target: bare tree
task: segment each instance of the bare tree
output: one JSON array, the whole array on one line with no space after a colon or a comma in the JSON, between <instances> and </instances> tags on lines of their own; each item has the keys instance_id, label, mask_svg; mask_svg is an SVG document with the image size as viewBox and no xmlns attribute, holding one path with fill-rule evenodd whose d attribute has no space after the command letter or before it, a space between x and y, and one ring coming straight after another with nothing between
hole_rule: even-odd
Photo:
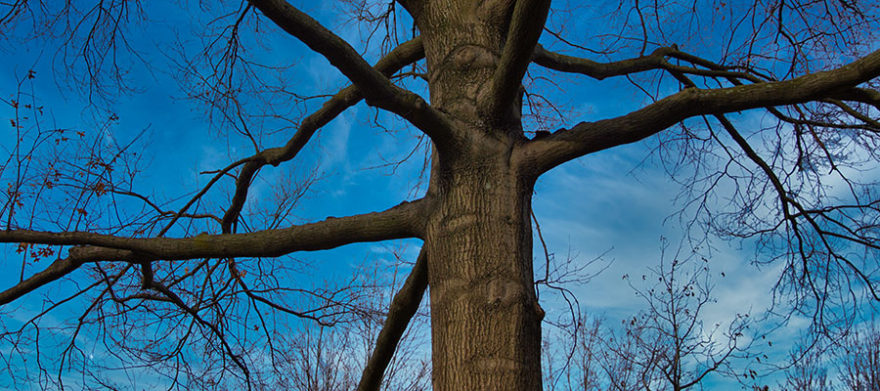
<instances>
[{"instance_id":1,"label":"bare tree","mask_svg":"<svg viewBox=\"0 0 880 391\"><path fill-rule=\"evenodd\" d=\"M564 373L561 377L565 380L563 389L569 390L576 389L582 389L586 391L597 391L602 390L607 381L602 370L603 359L606 351L603 345L603 340L607 335L608 330L599 318L590 319L581 313L578 317L577 322L572 329L572 334L566 335L567 339L574 343L574 349L567 352L571 354L565 361L551 356L544 360L549 363L556 362L567 362L568 366L561 369ZM547 386L555 386L553 379L549 379ZM556 345L566 345L561 341L555 341ZM553 375L551 370L547 367L546 371ZM621 373L615 370L615 374Z\"/></svg>"},{"instance_id":2,"label":"bare tree","mask_svg":"<svg viewBox=\"0 0 880 391\"><path fill-rule=\"evenodd\" d=\"M792 365L785 371L785 382L779 386L785 390L802 390L806 391L819 390L834 390L831 379L828 375L827 364L827 355L820 354L817 349L810 350L802 346L790 354Z\"/></svg>"},{"instance_id":3,"label":"bare tree","mask_svg":"<svg viewBox=\"0 0 880 391\"><path fill-rule=\"evenodd\" d=\"M301 330L290 330L275 337L279 346L278 363L265 366L273 371L272 376L262 376L266 380L265 389L283 389L309 391L353 390L357 388L360 377L370 358L373 346L380 333L389 299L388 287L399 288L400 283L378 284L384 277L375 275L378 271L372 270L365 277L369 282L368 294L361 297L354 315L349 321L332 326L316 326L306 323ZM413 320L416 327L410 327L401 338L378 389L386 391L421 391L430 389L430 364L425 336L418 334L425 329L423 321Z\"/></svg>"},{"instance_id":4,"label":"bare tree","mask_svg":"<svg viewBox=\"0 0 880 391\"><path fill-rule=\"evenodd\" d=\"M840 348L838 368L840 382L846 386L848 390L857 391L880 389L880 330L873 319L863 328L856 328L845 338Z\"/></svg>"},{"instance_id":5,"label":"bare tree","mask_svg":"<svg viewBox=\"0 0 880 391\"><path fill-rule=\"evenodd\" d=\"M848 390L852 391L873 390L879 387L880 369L880 337L875 320L871 318L850 327L843 336L835 340L817 339L816 335L808 334L806 341L799 344L795 351L790 354L792 364L786 370L785 382L780 386L786 390ZM837 383L832 382L833 377L837 379Z\"/></svg>"},{"instance_id":6,"label":"bare tree","mask_svg":"<svg viewBox=\"0 0 880 391\"><path fill-rule=\"evenodd\" d=\"M3 101L14 115L1 169L7 187L0 207L8 253L23 255L14 279L0 293L0 311L18 316L0 335L18 358L3 357L15 373L25 358L40 357L26 376L45 388L63 386L70 371L88 374L80 382L105 386L81 335L98 342L106 371L151 371L165 387L252 388L267 354L278 355L273 335L278 325L303 320L327 325L339 323L363 291L354 278L321 285L290 277L306 266L289 255L358 243L414 238L424 241L410 277L393 300L358 388L374 390L429 285L434 390L541 390L541 308L534 288L531 210L534 185L540 176L569 161L655 136L661 141L655 156L669 165L688 191L682 199L694 225L728 237L757 239L767 260L785 265L776 294L812 311L816 324L835 325L835 306L858 308L856 299L880 300L876 270L878 204L874 180L858 173L877 164L880 52L874 51L878 21L876 4L853 1L657 2L622 1L579 10L551 7L550 0L402 0L365 4L377 12L357 12L354 22L373 30L388 50L376 56L375 39L353 46L302 9L284 0L189 2L85 1L17 1L0 3L0 35L12 46L37 42L55 47L59 78L68 77L95 105L112 104L113 91L137 92L132 63L169 71L183 81L188 97L207 104L210 122L229 146L229 163L204 172L205 180L185 191L163 196L137 186L143 155L170 160L180 151L148 150L150 143L109 141L98 134L35 124L43 109L17 95ZM359 101L396 117L429 145L426 190L376 213L352 209L343 217L297 220L291 214L313 171L293 170L307 163L300 154L322 127ZM580 123L560 115L561 129L549 133L541 109L566 105L565 99L550 93L562 74L591 83L611 79L610 88L645 94L645 99L627 99L623 111ZM297 40L344 75L352 86L329 92L320 85L298 92L288 48ZM680 389L700 379L703 369L688 372L675 356L688 346L710 354L709 369L722 358L698 339L696 345L664 346L654 367ZM175 24L191 26L163 56L142 55ZM270 208L248 208L258 182L276 190ZM44 293L43 307L32 313L15 312L26 297ZM672 321L672 344L684 342L693 323ZM77 313L60 320L51 316L68 305ZM118 123L111 110L97 123ZM36 351L61 340L61 350ZM188 15L160 24L156 21L170 15ZM646 336L666 335L657 327Z\"/></svg>"},{"instance_id":7,"label":"bare tree","mask_svg":"<svg viewBox=\"0 0 880 391\"><path fill-rule=\"evenodd\" d=\"M576 322L569 325L557 344L564 346L574 343L574 347L565 358L549 357L544 361L567 363L556 376L565 379L563 389L636 391L634 390L683 390L691 388L702 388L706 378L712 374L736 382L739 371L734 371L738 364L748 366L750 360L758 355L751 353L753 336L748 333L751 322L748 314L731 314L731 319L716 319L706 326L706 308L717 302L711 292L714 284L711 278L707 259L693 254L683 257L677 254L671 262L664 259L635 281L628 274L623 277L644 301L645 308L621 320L620 327L611 327L598 318L589 318L581 313Z\"/></svg>"},{"instance_id":8,"label":"bare tree","mask_svg":"<svg viewBox=\"0 0 880 391\"><path fill-rule=\"evenodd\" d=\"M619 361L639 369L637 383L627 382L630 386L619 389L684 390L698 385L709 375L717 372L731 377L730 364L736 359L749 357L750 336L745 335L749 327L749 315L744 312L734 312L732 319L716 319L710 325L705 325L706 307L717 301L711 294L712 288L707 258L677 254L672 261L662 260L659 267L650 269L650 273L641 276L642 281L656 281L643 288L631 284L638 295L644 299L648 308L628 319L623 319L622 335L610 339L607 348L613 353L612 362ZM611 371L607 371L612 378L616 375ZM628 274L625 279L632 280Z\"/></svg>"}]
</instances>

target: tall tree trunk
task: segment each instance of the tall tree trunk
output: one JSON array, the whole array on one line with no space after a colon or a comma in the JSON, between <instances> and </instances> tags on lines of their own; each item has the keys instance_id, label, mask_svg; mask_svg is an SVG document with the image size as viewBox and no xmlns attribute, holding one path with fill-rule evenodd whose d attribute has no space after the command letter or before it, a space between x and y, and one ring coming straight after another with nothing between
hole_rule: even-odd
<instances>
[{"instance_id":1,"label":"tall tree trunk","mask_svg":"<svg viewBox=\"0 0 880 391\"><path fill-rule=\"evenodd\" d=\"M530 209L533 181L510 167L508 155L499 143L496 150L472 153L456 162L440 162L434 183L441 194L439 207L429 222L426 243L428 249L433 351L434 390L541 390L540 353L540 324L543 313L537 303L533 283Z\"/></svg>"},{"instance_id":2,"label":"tall tree trunk","mask_svg":"<svg viewBox=\"0 0 880 391\"><path fill-rule=\"evenodd\" d=\"M450 130L456 140L434 155L430 190L436 203L425 233L430 291L433 356L433 387L438 391L481 390L541 391L540 353L541 339L540 323L543 313L538 306L534 289L532 263L531 201L535 172L524 172L512 158L515 144L524 142L519 113L519 102L511 102L510 109L487 117L486 103L493 101L493 77L498 69L515 2L507 0L439 0L424 2L407 2L421 32L427 63L431 105L449 117L454 128Z\"/></svg>"}]
</instances>

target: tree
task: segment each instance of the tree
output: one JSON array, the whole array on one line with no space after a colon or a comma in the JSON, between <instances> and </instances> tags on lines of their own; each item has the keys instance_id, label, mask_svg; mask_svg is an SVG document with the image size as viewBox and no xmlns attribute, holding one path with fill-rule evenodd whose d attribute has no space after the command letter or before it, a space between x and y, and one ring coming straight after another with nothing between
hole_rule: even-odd
<instances>
[{"instance_id":1,"label":"tree","mask_svg":"<svg viewBox=\"0 0 880 391\"><path fill-rule=\"evenodd\" d=\"M713 284L709 276L708 258L698 259L677 255L672 261L661 260L659 267L642 276L642 280L658 281L648 289L633 288L647 302L648 309L625 321L623 335L612 339L608 349L614 355L614 359L624 362L630 367L640 368L637 384L630 383L630 389L671 390L679 391L700 385L704 378L714 372L721 372L728 369L734 359L748 356L745 352L750 344L742 341L749 340L745 333L749 327L749 315L738 313L730 320L726 330L722 329L721 321L709 326L704 325L704 307L716 300L711 295ZM616 374L609 371L611 378Z\"/></svg>"},{"instance_id":2,"label":"tree","mask_svg":"<svg viewBox=\"0 0 880 391\"><path fill-rule=\"evenodd\" d=\"M785 383L781 384L781 388L787 390L833 390L832 383L828 377L827 371L822 362L822 355L815 350L811 351L803 346L790 354L791 358L792 364L786 371Z\"/></svg>"},{"instance_id":3,"label":"tree","mask_svg":"<svg viewBox=\"0 0 880 391\"><path fill-rule=\"evenodd\" d=\"M264 385L266 389L279 389L313 391L355 390L362 372L363 356L369 357L382 324L386 297L384 284L367 288L372 294L363 298L368 303L358 303L357 309L369 311L357 317L354 322L331 326L307 327L301 332L287 332L289 336L281 336L277 343L285 348L279 353L279 364L271 366L276 375L267 378L274 380ZM379 389L387 391L420 391L430 389L429 363L422 360L412 326L402 338L386 371Z\"/></svg>"},{"instance_id":4,"label":"tree","mask_svg":"<svg viewBox=\"0 0 880 391\"><path fill-rule=\"evenodd\" d=\"M352 1L359 22L383 29L381 46L395 41L411 17L412 38L392 48L372 67L353 45L286 0L255 0L218 6L213 22L206 21L205 63L179 62L182 72L203 87L192 98L207 98L220 120L252 142L255 152L212 173L215 176L178 209L168 210L126 186L137 172L113 173L135 159L124 146L113 149L101 142L72 165L30 165L26 157L49 154L44 141L70 137L62 132L23 138L19 121L11 123L18 135L3 172L13 172L2 211L7 221L0 240L36 257L56 259L0 292L0 305L8 305L61 278L74 275L91 303L77 322L101 322L105 338L138 350L144 363L173 362L189 354L179 348L198 339L202 352L223 355L208 367L224 381L251 384L253 359L264 343L234 326L279 311L319 322L346 308L338 296L350 291L346 287L311 295L302 308L283 300L292 290L271 273L286 266L277 259L299 251L328 249L352 243L417 238L424 241L408 281L394 299L358 388L375 389L402 333L429 286L434 390L541 390L541 319L545 316L534 289L531 203L536 180L565 162L657 135L662 140L657 156L669 163L690 194L694 225L729 237L755 238L784 265L778 290L800 304L814 304L814 318L820 324L839 314L828 306L856 305L837 297L880 299L870 258L877 255L879 214L873 181L855 174L877 163L880 52L870 52L878 28L875 3L762 1L744 5L724 2L684 4L621 2L608 8L574 11L569 23L592 12L601 21L574 34L567 34L564 21L548 20L552 5L546 0L401 0L375 5ZM241 214L261 173L274 166L290 165L321 126L361 100L383 112L391 112L431 140L428 188L418 198L381 211L291 225L283 217L289 202L259 219ZM59 54L93 95L125 85L126 69L115 62L132 46L125 32L135 21L149 21L147 3L104 1L63 3L14 1L0 12L4 31L31 28L43 36L61 36ZM260 120L278 119L277 100L259 102L268 111L256 116L243 94L269 92L298 96L261 73L285 68L246 53L246 38L271 47L270 33L291 35L328 61L352 83L301 120L285 117L287 141L279 146L264 145ZM593 121L568 124L553 133L539 127L546 101L556 108L540 82L566 72L592 80L623 79L647 94L647 101L633 101L630 112ZM123 194L143 201L112 226L87 209L97 196ZM152 327L184 327L192 333L153 336L177 348L157 347L151 340L138 338L126 314L154 314ZM61 217L55 208L35 214L47 197L41 191L86 188ZM234 177L234 188L219 214L204 195ZM405 67L427 81L427 95L401 80ZM746 114L758 109L773 123L750 123ZM845 183L843 193L830 192L830 180ZM206 368L176 366L179 371L198 373ZM16 98L5 101L16 110L26 110ZM554 46L576 51L574 56L553 51ZM53 299L55 303L78 299L78 294ZM560 7L552 13L556 19L567 15Z\"/></svg>"},{"instance_id":5,"label":"tree","mask_svg":"<svg viewBox=\"0 0 880 391\"><path fill-rule=\"evenodd\" d=\"M561 378L568 380L567 389L632 391L639 390L674 390L697 389L704 387L706 378L713 374L735 378L734 367L752 357L750 350L754 336L747 335L750 323L748 314L737 314L728 320L718 320L710 326L705 325L706 309L716 301L711 292L714 286L709 274L708 260L695 254L682 254L679 250L671 262L662 258L658 266L648 268L648 272L635 279L628 275L622 276L638 296L646 302L646 309L622 319L622 325L616 330L603 325L599 319L588 320L582 313L562 339L575 342L568 358L569 365L563 368ZM557 341L561 346L566 341Z\"/></svg>"},{"instance_id":6,"label":"tree","mask_svg":"<svg viewBox=\"0 0 880 391\"><path fill-rule=\"evenodd\" d=\"M880 385L880 331L875 320L871 319L864 328L856 329L843 340L841 345L838 349L839 362L838 367L840 382L850 390L856 391L877 389Z\"/></svg>"},{"instance_id":7,"label":"tree","mask_svg":"<svg viewBox=\"0 0 880 391\"><path fill-rule=\"evenodd\" d=\"M841 338L831 341L817 341L815 334L800 344L795 351L791 353L791 364L786 370L785 382L780 386L786 390L841 390L856 391L877 389L880 385L880 336L878 333L876 321L872 318L864 320L847 331ZM829 378L835 374L837 379L836 383ZM822 345L816 342L826 342L827 346Z\"/></svg>"}]
</instances>

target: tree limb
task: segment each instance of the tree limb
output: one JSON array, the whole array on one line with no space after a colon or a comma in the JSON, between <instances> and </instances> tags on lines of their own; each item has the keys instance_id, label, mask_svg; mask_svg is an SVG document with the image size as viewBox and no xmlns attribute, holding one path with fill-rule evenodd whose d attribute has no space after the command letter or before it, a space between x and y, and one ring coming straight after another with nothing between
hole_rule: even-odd
<instances>
[{"instance_id":1,"label":"tree limb","mask_svg":"<svg viewBox=\"0 0 880 391\"><path fill-rule=\"evenodd\" d=\"M502 54L493 76L489 98L486 102L482 111L489 119L505 118L508 111L520 92L520 86L542 31L549 11L550 0L517 0L513 12Z\"/></svg>"},{"instance_id":2,"label":"tree limb","mask_svg":"<svg viewBox=\"0 0 880 391\"><path fill-rule=\"evenodd\" d=\"M236 181L236 186L231 204L224 215L221 224L223 233L233 233L232 227L237 220L240 212L247 198L247 194L251 181L258 170L268 164L276 166L283 162L293 159L308 142L318 129L325 125L345 110L361 100L363 95L357 86L348 86L324 103L322 107L304 119L296 132L283 147L266 149L250 159L240 172ZM415 62L424 57L424 51L420 36L400 45L378 61L373 68L384 75L389 76L397 72L405 66Z\"/></svg>"},{"instance_id":3,"label":"tree limb","mask_svg":"<svg viewBox=\"0 0 880 391\"><path fill-rule=\"evenodd\" d=\"M743 84L737 79L742 79L757 83L768 81L772 81L770 77L762 74L752 69L740 70L736 67L723 66L693 55L681 51L674 46L670 47L659 47L650 54L628 59L604 63L582 58L565 55L549 51L539 45L532 58L533 62L546 68L562 72L582 74L600 80L615 76L623 76L653 70L666 70L672 73L678 73L717 78L725 78L735 85ZM694 66L677 65L669 62L668 57L689 62Z\"/></svg>"},{"instance_id":4,"label":"tree limb","mask_svg":"<svg viewBox=\"0 0 880 391\"><path fill-rule=\"evenodd\" d=\"M417 19L420 15L423 7L423 0L396 0L397 3L402 5L413 18L413 19Z\"/></svg>"},{"instance_id":5,"label":"tree limb","mask_svg":"<svg viewBox=\"0 0 880 391\"><path fill-rule=\"evenodd\" d=\"M131 238L77 231L60 233L23 230L0 231L0 243L36 243L58 245L85 245L132 251L124 260L138 262L157 260L177 260L201 258L240 257L275 257L298 251L312 251L334 248L345 244L415 237L421 237L424 217L430 201L425 198L412 202L405 202L384 211L338 218L329 217L324 221L286 228L239 234L203 235L186 238Z\"/></svg>"},{"instance_id":6,"label":"tree limb","mask_svg":"<svg viewBox=\"0 0 880 391\"><path fill-rule=\"evenodd\" d=\"M321 25L315 20L283 0L248 0L253 5L285 31L292 35L323 56L359 88L368 104L390 111L404 118L431 137L438 146L444 148L452 141L450 129L451 125L446 117L434 109L418 95L395 85L383 74L369 65L348 43Z\"/></svg>"},{"instance_id":7,"label":"tree limb","mask_svg":"<svg viewBox=\"0 0 880 391\"><path fill-rule=\"evenodd\" d=\"M853 101L868 104L880 110L880 91L878 91L862 88L852 88L843 90L831 95L830 97L841 100Z\"/></svg>"},{"instance_id":8,"label":"tree limb","mask_svg":"<svg viewBox=\"0 0 880 391\"><path fill-rule=\"evenodd\" d=\"M0 292L0 305L5 305L41 287L59 279L74 271L87 262L93 262L105 260L114 260L132 258L134 254L130 251L95 247L88 247L84 248L72 248L67 258L60 258L56 260L45 269L22 281L10 288Z\"/></svg>"},{"instance_id":9,"label":"tree limb","mask_svg":"<svg viewBox=\"0 0 880 391\"><path fill-rule=\"evenodd\" d=\"M427 286L427 257L424 249L422 249L412 270L406 281L393 299L389 311L382 328L377 338L376 345L364 370L357 391L375 391L380 389L384 373L409 322L417 311Z\"/></svg>"},{"instance_id":10,"label":"tree limb","mask_svg":"<svg viewBox=\"0 0 880 391\"><path fill-rule=\"evenodd\" d=\"M541 66L557 71L582 74L600 80L610 77L629 74L662 68L666 57L676 50L670 47L662 47L657 49L649 55L614 62L602 63L587 59L559 54L545 49L542 45L538 45L533 54L532 61Z\"/></svg>"},{"instance_id":11,"label":"tree limb","mask_svg":"<svg viewBox=\"0 0 880 391\"><path fill-rule=\"evenodd\" d=\"M849 90L880 75L880 51L876 51L859 60L836 69L802 76L791 80L776 82L767 82L708 90L688 88L651 104L641 109L622 116L595 122L583 122L568 130L561 130L549 136L530 142L518 151L518 157L524 166L534 167L537 173L542 173L560 164L586 154L641 140L659 132L685 119L698 115L717 114L764 107L801 103L831 96L841 91Z\"/></svg>"}]
</instances>

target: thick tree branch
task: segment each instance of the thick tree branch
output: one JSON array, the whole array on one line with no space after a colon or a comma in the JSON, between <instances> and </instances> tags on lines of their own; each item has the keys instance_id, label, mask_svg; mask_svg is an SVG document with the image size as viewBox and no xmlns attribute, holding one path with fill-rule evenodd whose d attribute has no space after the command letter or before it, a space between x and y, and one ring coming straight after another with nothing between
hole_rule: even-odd
<instances>
[{"instance_id":1,"label":"thick tree branch","mask_svg":"<svg viewBox=\"0 0 880 391\"><path fill-rule=\"evenodd\" d=\"M376 342L376 346L373 351L364 370L357 391L372 391L379 390L382 382L384 372L392 358L398 344L410 321L417 311L427 286L427 256L423 248L409 276L404 284L393 299L387 316Z\"/></svg>"},{"instance_id":2,"label":"thick tree branch","mask_svg":"<svg viewBox=\"0 0 880 391\"><path fill-rule=\"evenodd\" d=\"M51 264L45 269L24 280L10 288L0 292L0 305L5 305L41 287L59 279L72 272L87 262L93 262L107 260L134 259L134 254L130 251L105 248L92 247L72 248L67 258L59 258Z\"/></svg>"},{"instance_id":3,"label":"thick tree branch","mask_svg":"<svg viewBox=\"0 0 880 391\"><path fill-rule=\"evenodd\" d=\"M508 111L520 92L520 86L545 23L550 8L550 0L516 0L507 36L499 63L494 73L489 97L482 111L490 119L505 118Z\"/></svg>"},{"instance_id":4,"label":"thick tree branch","mask_svg":"<svg viewBox=\"0 0 880 391\"><path fill-rule=\"evenodd\" d=\"M162 238L128 238L84 232L72 232L56 233L25 230L0 231L0 242L40 243L44 244L84 246L71 248L67 258L57 260L44 270L0 293L0 305L7 304L40 287L55 281L77 269L86 262L109 261L122 261L146 264L150 261L159 259L170 260L201 258L279 256L296 251L307 251L327 249L351 243L394 239L420 236L427 200L406 202L385 211L341 218L329 218L321 222L281 229L242 234L206 235L180 239Z\"/></svg>"},{"instance_id":5,"label":"thick tree branch","mask_svg":"<svg viewBox=\"0 0 880 391\"><path fill-rule=\"evenodd\" d=\"M44 270L0 293L0 305L4 305L13 301L24 295L33 291L68 274L82 265L82 262L66 258L63 259L59 258Z\"/></svg>"},{"instance_id":6,"label":"thick tree branch","mask_svg":"<svg viewBox=\"0 0 880 391\"><path fill-rule=\"evenodd\" d=\"M880 50L852 63L833 70L806 75L788 81L759 83L711 90L688 88L631 113L619 117L593 122L583 122L568 130L559 131L552 135L527 144L517 153L522 165L534 168L538 174L546 171L560 164L583 155L620 145L635 142L657 133L685 119L699 115L718 114L764 107L794 104L821 99L855 87L880 75Z\"/></svg>"},{"instance_id":7,"label":"thick tree branch","mask_svg":"<svg viewBox=\"0 0 880 391\"><path fill-rule=\"evenodd\" d=\"M606 63L601 63L587 59L560 54L546 50L543 46L538 45L533 54L532 61L541 66L558 71L572 73L579 73L600 80L614 76L618 76L662 68L666 57L677 50L667 47L659 48L649 55L630 59Z\"/></svg>"},{"instance_id":8,"label":"thick tree branch","mask_svg":"<svg viewBox=\"0 0 880 391\"><path fill-rule=\"evenodd\" d=\"M858 102L868 104L880 110L880 91L878 91L862 88L852 88L843 90L831 95L830 97L841 100Z\"/></svg>"},{"instance_id":9,"label":"thick tree branch","mask_svg":"<svg viewBox=\"0 0 880 391\"><path fill-rule=\"evenodd\" d=\"M679 50L675 47L660 47L650 54L618 61L604 63L582 58L565 55L549 51L538 45L531 61L546 68L562 72L582 74L600 80L610 77L629 75L635 73L661 69L674 73L687 74L715 78L722 78L727 79L735 85L740 85L739 79L747 80L756 83L771 81L768 76L760 74L753 70L743 71L733 67L723 66ZM668 57L691 63L693 66L678 65L669 62Z\"/></svg>"},{"instance_id":10,"label":"thick tree branch","mask_svg":"<svg viewBox=\"0 0 880 391\"><path fill-rule=\"evenodd\" d=\"M321 25L315 20L283 0L249 0L253 5L285 31L292 35L323 56L359 88L368 104L390 111L404 118L431 137L438 146L444 148L452 142L450 129L451 125L445 116L431 107L420 96L395 85L379 71L370 66L348 43Z\"/></svg>"},{"instance_id":11,"label":"thick tree branch","mask_svg":"<svg viewBox=\"0 0 880 391\"><path fill-rule=\"evenodd\" d=\"M60 245L84 245L131 251L134 257L125 260L140 262L155 260L176 260L202 258L237 257L275 257L298 251L312 251L334 248L345 244L415 237L421 237L425 214L430 201L424 199L412 202L405 202L384 211L339 218L329 217L324 221L281 229L268 230L242 234L202 235L186 238L129 238L78 231L57 233L26 230L0 231L0 242L11 243L15 242Z\"/></svg>"},{"instance_id":12,"label":"thick tree branch","mask_svg":"<svg viewBox=\"0 0 880 391\"><path fill-rule=\"evenodd\" d=\"M223 233L233 233L232 227L237 220L240 212L247 198L247 193L253 177L260 168L268 164L276 166L283 162L293 159L309 141L316 131L335 118L345 110L361 100L363 95L357 86L349 86L339 92L330 99L319 109L304 119L296 132L283 147L267 149L250 159L240 172L236 181L236 187L231 204L224 215L221 225ZM424 51L420 36L400 45L378 61L373 68L384 75L389 76L397 72L405 66L413 63L424 57Z\"/></svg>"}]
</instances>

